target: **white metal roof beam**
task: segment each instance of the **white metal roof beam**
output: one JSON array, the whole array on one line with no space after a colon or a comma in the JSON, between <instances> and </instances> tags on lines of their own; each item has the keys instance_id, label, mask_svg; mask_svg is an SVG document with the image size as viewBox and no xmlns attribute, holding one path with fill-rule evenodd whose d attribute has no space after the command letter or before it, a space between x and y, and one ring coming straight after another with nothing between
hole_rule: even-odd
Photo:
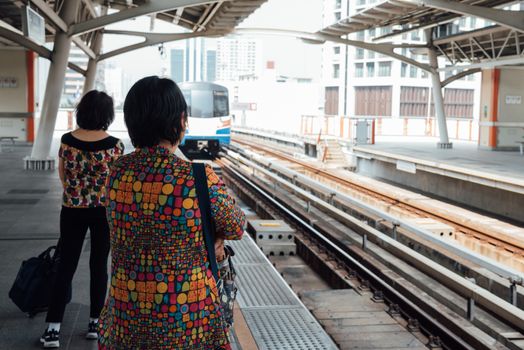
<instances>
[{"instance_id":1,"label":"white metal roof beam","mask_svg":"<svg viewBox=\"0 0 524 350\"><path fill-rule=\"evenodd\" d=\"M47 59L52 60L52 51L43 46L37 44L23 35L23 34L16 31L12 30L6 26L0 23L0 36L20 45L25 48L29 49L37 53L42 57ZM79 73L85 75L85 71L78 66L73 63L69 62L68 66Z\"/></svg>"},{"instance_id":2,"label":"white metal roof beam","mask_svg":"<svg viewBox=\"0 0 524 350\"><path fill-rule=\"evenodd\" d=\"M498 59L502 54L502 53L506 47L506 46L508 43L510 38L513 34L515 32L511 31L510 31L507 36L497 56Z\"/></svg>"},{"instance_id":3,"label":"white metal roof beam","mask_svg":"<svg viewBox=\"0 0 524 350\"><path fill-rule=\"evenodd\" d=\"M95 18L99 16L92 1L93 0L82 0L83 3L85 7L89 12L91 16L91 17Z\"/></svg>"},{"instance_id":4,"label":"white metal roof beam","mask_svg":"<svg viewBox=\"0 0 524 350\"><path fill-rule=\"evenodd\" d=\"M148 2L140 6L123 10L112 14L103 16L90 20L72 25L69 29L69 35L77 36L106 26L115 23L145 15L172 10L183 7L188 7L218 2L217 1L207 0L157 0Z\"/></svg>"},{"instance_id":5,"label":"white metal roof beam","mask_svg":"<svg viewBox=\"0 0 524 350\"><path fill-rule=\"evenodd\" d=\"M47 19L51 21L54 26L64 32L67 32L68 28L68 26L60 17L47 3L42 0L31 0L31 4L32 4L36 7L44 14Z\"/></svg>"},{"instance_id":6,"label":"white metal roof beam","mask_svg":"<svg viewBox=\"0 0 524 350\"><path fill-rule=\"evenodd\" d=\"M502 26L522 32L524 32L524 11L511 11L466 4L458 1L436 0L406 0L407 3L412 3L428 7L447 11L467 16L473 16L485 19L496 23Z\"/></svg>"},{"instance_id":7,"label":"white metal roof beam","mask_svg":"<svg viewBox=\"0 0 524 350\"><path fill-rule=\"evenodd\" d=\"M241 29L236 29L230 34L251 34L274 35L289 36L304 40L310 43L319 44L329 41L377 52L415 66L426 71L431 72L434 70L427 64L422 63L394 52L394 48L406 47L408 46L414 48L426 48L426 45L394 45L386 43L382 43L378 44L352 40L343 39L339 36L320 33L313 33L289 30L252 28L239 28Z\"/></svg>"},{"instance_id":8,"label":"white metal roof beam","mask_svg":"<svg viewBox=\"0 0 524 350\"><path fill-rule=\"evenodd\" d=\"M466 76L480 72L481 72L481 68L473 68L471 69L465 70L458 73L444 80L441 84L442 88L451 83Z\"/></svg>"},{"instance_id":9,"label":"white metal roof beam","mask_svg":"<svg viewBox=\"0 0 524 350\"><path fill-rule=\"evenodd\" d=\"M103 34L131 35L129 36L141 36L146 39L142 42L117 49L103 54L99 56L98 61L100 61L122 54L142 48L163 43L187 39L197 37L208 37L212 36L223 35L223 32L217 31L198 32L182 33L156 33L140 32L116 30L105 30Z\"/></svg>"},{"instance_id":10,"label":"white metal roof beam","mask_svg":"<svg viewBox=\"0 0 524 350\"><path fill-rule=\"evenodd\" d=\"M444 67L437 70L439 71L447 71L459 69L485 68L491 68L500 66L511 65L518 65L524 64L524 57L521 55L512 55L514 56L509 56L496 59L488 59L480 62L467 65L453 66Z\"/></svg>"},{"instance_id":11,"label":"white metal roof beam","mask_svg":"<svg viewBox=\"0 0 524 350\"><path fill-rule=\"evenodd\" d=\"M76 37L72 40L75 45L85 53L89 58L94 59L96 58L96 56L92 49L83 41L78 37Z\"/></svg>"},{"instance_id":12,"label":"white metal roof beam","mask_svg":"<svg viewBox=\"0 0 524 350\"><path fill-rule=\"evenodd\" d=\"M37 44L31 40L26 37L20 32L13 30L7 26L0 22L0 36L9 40L26 48L34 51L44 58L51 59L52 53L50 50L43 46Z\"/></svg>"},{"instance_id":13,"label":"white metal roof beam","mask_svg":"<svg viewBox=\"0 0 524 350\"><path fill-rule=\"evenodd\" d=\"M182 16L184 9L183 7L176 9L175 17L173 21L173 24L178 24Z\"/></svg>"}]
</instances>

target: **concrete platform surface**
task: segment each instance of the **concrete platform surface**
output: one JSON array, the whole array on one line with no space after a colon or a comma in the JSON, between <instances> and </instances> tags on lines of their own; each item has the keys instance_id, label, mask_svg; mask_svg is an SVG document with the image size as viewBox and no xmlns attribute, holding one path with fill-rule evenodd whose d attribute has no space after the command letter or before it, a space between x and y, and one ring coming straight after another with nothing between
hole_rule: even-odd
<instances>
[{"instance_id":1,"label":"concrete platform surface","mask_svg":"<svg viewBox=\"0 0 524 350\"><path fill-rule=\"evenodd\" d=\"M467 172L469 170L490 175L501 177L510 181L524 184L524 156L520 155L518 151L498 151L480 150L476 143L455 141L452 149L438 149L436 145L437 140L425 141L404 139L397 141L379 141L374 145L361 145L353 147L355 151L366 152L378 152L386 154L411 158L413 162L415 160L430 162L435 166L440 166L445 165L463 169Z\"/></svg>"}]
</instances>

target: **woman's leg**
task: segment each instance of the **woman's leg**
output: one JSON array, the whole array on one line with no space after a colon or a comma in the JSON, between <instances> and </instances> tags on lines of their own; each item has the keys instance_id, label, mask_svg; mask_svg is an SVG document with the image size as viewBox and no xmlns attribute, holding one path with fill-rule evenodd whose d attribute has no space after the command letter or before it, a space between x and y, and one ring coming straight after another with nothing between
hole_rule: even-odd
<instances>
[{"instance_id":1,"label":"woman's leg","mask_svg":"<svg viewBox=\"0 0 524 350\"><path fill-rule=\"evenodd\" d=\"M96 216L90 220L89 228L91 237L90 270L90 297L91 301L90 314L90 318L98 318L103 307L105 300L107 289L108 274L107 265L110 246L109 227L105 215L103 216Z\"/></svg>"},{"instance_id":2,"label":"woman's leg","mask_svg":"<svg viewBox=\"0 0 524 350\"><path fill-rule=\"evenodd\" d=\"M87 229L87 223L83 219L81 209L62 208L60 216L60 257L56 279L53 288L49 307L46 319L46 322L53 323L61 323L65 309L67 293L77 267Z\"/></svg>"}]
</instances>

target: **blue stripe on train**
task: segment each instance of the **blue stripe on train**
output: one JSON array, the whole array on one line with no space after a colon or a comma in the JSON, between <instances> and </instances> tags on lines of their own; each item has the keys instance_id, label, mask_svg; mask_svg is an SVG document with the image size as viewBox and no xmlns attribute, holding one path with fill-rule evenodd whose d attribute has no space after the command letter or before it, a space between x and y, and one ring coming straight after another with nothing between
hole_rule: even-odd
<instances>
[{"instance_id":1,"label":"blue stripe on train","mask_svg":"<svg viewBox=\"0 0 524 350\"><path fill-rule=\"evenodd\" d=\"M222 135L227 134L229 135L231 133L231 129L228 127L226 128L218 129L216 132L216 134Z\"/></svg>"}]
</instances>

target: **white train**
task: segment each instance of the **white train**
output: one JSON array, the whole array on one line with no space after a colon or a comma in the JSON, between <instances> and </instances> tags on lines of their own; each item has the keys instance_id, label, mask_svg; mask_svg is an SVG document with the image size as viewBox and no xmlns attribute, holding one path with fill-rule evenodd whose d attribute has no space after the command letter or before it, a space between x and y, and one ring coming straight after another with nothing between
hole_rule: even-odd
<instances>
[{"instance_id":1,"label":"white train","mask_svg":"<svg viewBox=\"0 0 524 350\"><path fill-rule=\"evenodd\" d=\"M180 147L183 152L190 158L207 157L215 158L218 153L222 145L227 145L230 143L231 131L231 117L229 111L229 96L227 87L216 84L204 82L186 82L178 84L186 100L188 107L188 128Z\"/></svg>"}]
</instances>

